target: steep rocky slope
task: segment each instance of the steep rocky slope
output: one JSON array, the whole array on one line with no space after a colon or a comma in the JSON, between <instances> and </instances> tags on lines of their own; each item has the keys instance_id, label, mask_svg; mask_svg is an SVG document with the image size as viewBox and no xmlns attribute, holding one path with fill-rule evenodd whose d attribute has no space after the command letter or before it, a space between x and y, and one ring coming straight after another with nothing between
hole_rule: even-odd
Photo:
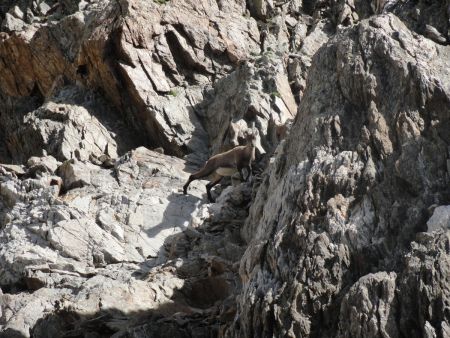
<instances>
[{"instance_id":1,"label":"steep rocky slope","mask_svg":"<svg viewBox=\"0 0 450 338\"><path fill-rule=\"evenodd\" d=\"M283 336L310 335L326 337L339 336L375 337L384 334L391 337L406 336L425 336L425 332L441 337L449 335L447 275L420 282L423 269L417 251L429 256L430 274L434 276L449 269L449 252L442 243L448 243L448 234L434 233L425 239L422 247L415 249L410 243L422 232L427 230L426 223L435 205L448 204L449 198L448 146L450 139L450 76L449 47L443 47L410 32L395 15L384 15L361 22L357 26L340 31L317 52L309 73L308 84L290 135L259 189L243 231L250 244L241 263L241 277L245 282L240 301L240 318L235 329L236 336ZM430 284L433 291L416 300L424 286ZM422 314L423 306L431 308Z\"/></svg>"},{"instance_id":2,"label":"steep rocky slope","mask_svg":"<svg viewBox=\"0 0 450 338\"><path fill-rule=\"evenodd\" d=\"M17 337L450 337L450 35L449 1L346 0L232 1L58 0L4 1L0 6L0 282L0 337ZM257 159L251 181L216 188L217 203L206 204L203 181L194 182L187 196L180 190L189 174L210 155L240 144L248 127L258 128Z\"/></svg>"}]
</instances>

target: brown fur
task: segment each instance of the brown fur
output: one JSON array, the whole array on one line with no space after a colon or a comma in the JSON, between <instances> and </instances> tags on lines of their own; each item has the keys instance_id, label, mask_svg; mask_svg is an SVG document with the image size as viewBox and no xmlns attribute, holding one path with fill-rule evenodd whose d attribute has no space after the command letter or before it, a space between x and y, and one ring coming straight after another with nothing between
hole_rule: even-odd
<instances>
[{"instance_id":1,"label":"brown fur","mask_svg":"<svg viewBox=\"0 0 450 338\"><path fill-rule=\"evenodd\" d=\"M245 180L248 180L251 172L251 164L255 157L255 146L256 136L252 134L247 137L247 146L238 146L228 151L212 156L205 164L202 169L191 175L190 176L187 182L183 187L184 194L187 194L187 190L189 185L192 181L206 177L214 173L215 175L214 179L206 185L208 199L212 202L214 201L210 193L212 187L220 182L223 176L216 171L224 172L219 168L225 168L234 169L239 172L242 180L244 179L242 170L245 168L249 171Z\"/></svg>"}]
</instances>

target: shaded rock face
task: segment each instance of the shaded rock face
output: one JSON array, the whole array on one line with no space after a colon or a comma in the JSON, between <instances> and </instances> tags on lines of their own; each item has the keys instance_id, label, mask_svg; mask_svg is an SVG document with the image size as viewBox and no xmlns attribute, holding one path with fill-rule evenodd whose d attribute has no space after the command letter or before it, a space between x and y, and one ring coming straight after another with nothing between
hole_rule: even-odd
<instances>
[{"instance_id":1,"label":"shaded rock face","mask_svg":"<svg viewBox=\"0 0 450 338\"><path fill-rule=\"evenodd\" d=\"M445 314L449 300L448 280L449 276L449 253L446 247L449 243L448 234L441 232L435 236L423 235L413 244L411 252L407 254L403 272L398 274L382 272L367 275L359 279L351 288L343 299L340 310L340 320L337 337L345 337L350 335L356 337L373 337L383 335L391 337L400 337L406 335L414 337L447 337L450 333L449 329L448 316Z\"/></svg>"},{"instance_id":2,"label":"shaded rock face","mask_svg":"<svg viewBox=\"0 0 450 338\"><path fill-rule=\"evenodd\" d=\"M199 165L206 159L205 153L214 152L227 147L227 131L231 124L244 120L248 127L255 123L262 137L262 146L267 152L277 143L274 130L296 111L293 95L298 102L304 89L306 74L312 55L334 30L329 21L320 22L324 16L319 7L308 3L291 4L280 12L273 11L261 22L250 16L244 1L220 2L199 2L171 1L163 4L151 1L130 0L115 2L104 1L78 2L22 2L16 6L5 4L6 11L22 22L17 29L4 29L0 44L1 114L18 123L5 123L4 132L8 138L22 121L25 114L38 108L47 99L58 93L61 87L77 85L95 91L98 100L106 100L133 129L138 143L154 147L162 146L166 153L181 156L189 154L189 162ZM9 157L17 161L27 160L17 157L14 143L8 147ZM288 52L300 48L301 58L288 58ZM45 15L35 8L44 3L51 7ZM31 15L33 19L18 15L17 10ZM231 100L235 102L234 107L226 106ZM301 91L291 93L290 86ZM268 52L260 57L255 57L261 52ZM247 68L253 69L252 74L248 74ZM104 104L97 101L96 107Z\"/></svg>"},{"instance_id":3,"label":"shaded rock face","mask_svg":"<svg viewBox=\"0 0 450 338\"><path fill-rule=\"evenodd\" d=\"M390 12L394 13L405 22L408 28L421 34L433 40L438 43L445 44L448 42L449 34L448 30L449 26L448 15L449 17L448 1L438 1L432 2L419 0L417 1L380 0L340 0L335 2L331 9L336 23L347 26L356 23L360 20L365 19L371 16Z\"/></svg>"},{"instance_id":4,"label":"shaded rock face","mask_svg":"<svg viewBox=\"0 0 450 338\"><path fill-rule=\"evenodd\" d=\"M93 92L70 86L61 88L41 106L23 117L23 123L8 136L9 140L8 149L14 159L21 162L33 155L40 155L44 151L62 161L71 159L88 160L93 157L99 157L103 155L107 155L112 158L117 158L119 152L123 153L125 149L128 149L137 144L137 139L126 137L134 132L120 121L118 112L97 94Z\"/></svg>"},{"instance_id":5,"label":"shaded rock face","mask_svg":"<svg viewBox=\"0 0 450 338\"><path fill-rule=\"evenodd\" d=\"M242 234L250 243L241 262L240 273L244 283L239 302L238 319L229 332L229 336L347 336L351 332L358 337L375 337L386 333L392 337L404 335L421 336L446 336L449 318L443 313L423 313L404 303L418 286L415 273L422 263L413 259L417 251L408 254L409 260L405 263L403 258L417 232L425 231L430 205L448 203L449 174L447 170L450 101L449 62L449 49L410 32L399 19L392 15L384 15L363 22L336 35L316 53L308 77L308 84L292 129L283 150L265 176L252 206ZM448 298L448 290L422 301L439 302L440 297ZM418 245L425 254L433 256L433 248ZM376 271L399 271L398 275L381 272L374 275L363 276ZM443 257L439 269L448 269L448 260ZM348 309L355 319L348 323ZM448 249L439 249L442 255L448 255ZM438 238L434 235L428 239L433 243ZM446 277L435 282L444 285Z\"/></svg>"}]
</instances>

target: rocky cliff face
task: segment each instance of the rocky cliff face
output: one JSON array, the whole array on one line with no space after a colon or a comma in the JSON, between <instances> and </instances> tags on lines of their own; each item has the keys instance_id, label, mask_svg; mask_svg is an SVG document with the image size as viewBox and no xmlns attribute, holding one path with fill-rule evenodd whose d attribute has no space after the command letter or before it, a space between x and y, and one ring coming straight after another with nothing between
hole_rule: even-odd
<instances>
[{"instance_id":1,"label":"rocky cliff face","mask_svg":"<svg viewBox=\"0 0 450 338\"><path fill-rule=\"evenodd\" d=\"M318 1L230 1L136 0L7 1L0 5L0 169L0 337L369 337L450 337L450 23L449 2L360 0ZM207 204L202 180L194 182L187 196L180 190L189 175L209 156L241 143L248 127L258 128L257 159L251 181L216 188L217 203Z\"/></svg>"},{"instance_id":2,"label":"rocky cliff face","mask_svg":"<svg viewBox=\"0 0 450 338\"><path fill-rule=\"evenodd\" d=\"M449 58L436 55L448 55L449 49L409 32L403 23L393 15L383 15L363 21L354 27L340 31L316 53L309 74L307 86L290 136L259 189L244 228L245 236L250 243L241 263L241 278L245 280L240 307L240 327L233 329L242 336L294 336L298 335L375 337L384 334L393 337L405 335L423 336L426 329L441 337L448 335L445 305L438 312L432 310L417 317L423 305L415 304L414 290L419 288L417 270L421 271L420 262L414 260L411 244L419 233L427 231L426 222L432 213L431 206L448 203L449 88ZM427 304L445 302L445 292L427 294ZM447 259L434 263L444 270L448 268L448 251L440 252ZM445 278L424 283L445 283ZM405 255L412 258L404 263Z\"/></svg>"}]
</instances>

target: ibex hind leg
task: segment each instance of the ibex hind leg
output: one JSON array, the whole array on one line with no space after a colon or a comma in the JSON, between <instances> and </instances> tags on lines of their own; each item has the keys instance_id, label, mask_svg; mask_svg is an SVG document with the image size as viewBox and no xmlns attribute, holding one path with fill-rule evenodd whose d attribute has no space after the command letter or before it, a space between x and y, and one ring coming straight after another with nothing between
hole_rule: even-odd
<instances>
[{"instance_id":1,"label":"ibex hind leg","mask_svg":"<svg viewBox=\"0 0 450 338\"><path fill-rule=\"evenodd\" d=\"M189 176L189 178L185 185L183 187L183 193L186 194L187 194L187 190L191 182L195 180L199 179L206 176L208 176L201 172L203 171L199 171Z\"/></svg>"},{"instance_id":2,"label":"ibex hind leg","mask_svg":"<svg viewBox=\"0 0 450 338\"><path fill-rule=\"evenodd\" d=\"M194 179L192 175L190 175L188 181L186 183L183 187L183 192L186 196L187 193L187 190L190 184Z\"/></svg>"},{"instance_id":3,"label":"ibex hind leg","mask_svg":"<svg viewBox=\"0 0 450 338\"><path fill-rule=\"evenodd\" d=\"M206 187L208 199L211 203L214 203L216 201L212 198L211 194L211 188L218 184L222 180L223 176L216 176L214 180L206 185Z\"/></svg>"},{"instance_id":4,"label":"ibex hind leg","mask_svg":"<svg viewBox=\"0 0 450 338\"><path fill-rule=\"evenodd\" d=\"M189 178L185 185L183 186L183 190L184 194L187 194L187 190L189 186L192 181L200 179L209 175L210 175L213 169L211 165L210 166L208 161L203 168L189 176Z\"/></svg>"}]
</instances>

